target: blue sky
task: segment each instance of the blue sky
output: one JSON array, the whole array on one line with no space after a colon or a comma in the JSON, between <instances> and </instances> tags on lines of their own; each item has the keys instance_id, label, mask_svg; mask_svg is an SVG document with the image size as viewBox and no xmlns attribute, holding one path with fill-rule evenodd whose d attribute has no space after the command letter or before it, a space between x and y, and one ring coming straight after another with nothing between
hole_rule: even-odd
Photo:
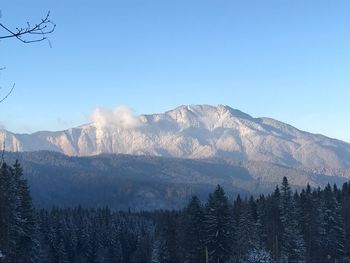
<instances>
[{"instance_id":1,"label":"blue sky","mask_svg":"<svg viewBox=\"0 0 350 263\"><path fill-rule=\"evenodd\" d=\"M90 112L97 106L112 107L125 104L140 114L162 112L183 104L226 104L257 117L268 116L291 124L301 129L350 141L350 1L298 0L247 0L235 1L177 0L71 1L40 1L2 0L0 8L2 13L1 22L10 26L22 26L28 21L36 22L50 10L52 19L57 25L55 33L50 36L52 48L45 42L25 45L13 40L0 41L0 66L6 66L6 70L0 73L0 82L2 95L14 82L16 86L14 93L0 105L0 123L8 129L17 132L31 132L39 130L60 130L87 122Z\"/></svg>"}]
</instances>

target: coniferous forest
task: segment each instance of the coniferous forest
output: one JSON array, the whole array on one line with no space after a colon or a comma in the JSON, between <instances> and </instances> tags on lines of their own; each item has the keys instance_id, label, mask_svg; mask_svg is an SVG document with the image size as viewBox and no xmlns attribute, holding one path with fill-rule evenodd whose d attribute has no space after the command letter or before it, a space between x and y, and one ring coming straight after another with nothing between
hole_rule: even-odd
<instances>
[{"instance_id":1,"label":"coniferous forest","mask_svg":"<svg viewBox=\"0 0 350 263\"><path fill-rule=\"evenodd\" d=\"M125 212L112 211L108 208L89 209L85 208L53 208L49 210L37 210L33 208L30 193L26 181L22 178L23 170L17 161L13 166L3 164L0 171L0 262L72 262L83 263L104 262L108 263L149 262L157 263L178 262L239 262L259 263L276 262L349 262L350 254L350 184L346 183L340 188L328 185L323 189L313 189L308 185L300 192L294 192L289 185L288 180L284 177L281 185L276 187L274 192L266 196L243 198L238 196L233 200L229 200L221 186L217 186L203 205L195 195L182 211Z\"/></svg>"}]
</instances>

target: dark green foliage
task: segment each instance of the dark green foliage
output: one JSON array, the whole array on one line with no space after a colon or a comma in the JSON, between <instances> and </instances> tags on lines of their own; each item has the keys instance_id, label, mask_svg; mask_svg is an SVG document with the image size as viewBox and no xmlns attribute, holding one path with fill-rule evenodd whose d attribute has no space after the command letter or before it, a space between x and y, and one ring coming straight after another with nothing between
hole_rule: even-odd
<instances>
[{"instance_id":1,"label":"dark green foliage","mask_svg":"<svg viewBox=\"0 0 350 263\"><path fill-rule=\"evenodd\" d=\"M312 190L310 186L298 193L293 193L285 177L280 188L278 186L272 195L246 198L237 197L231 205L222 187L218 186L209 196L204 208L198 198L194 196L182 211L125 212L115 212L108 208L86 209L79 207L72 209L53 208L49 210L34 211L26 181L22 179L22 169L17 161L12 167L4 164L0 170L0 255L4 255L0 262L10 263L14 262L63 263L151 263L205 262L205 250L209 255L209 263L234 263L238 262L261 263L278 262L341 263L349 261L350 251L350 190L349 183L345 183L342 188L327 186L323 189Z\"/></svg>"},{"instance_id":2,"label":"dark green foliage","mask_svg":"<svg viewBox=\"0 0 350 263\"><path fill-rule=\"evenodd\" d=\"M43 210L39 211L39 218L41 234L42 262L82 262L133 263L150 262L151 256L151 250L154 238L155 220L150 214L139 213L139 214L120 212L110 212L108 208L98 209L63 209L53 208L50 212Z\"/></svg>"},{"instance_id":3,"label":"dark green foliage","mask_svg":"<svg viewBox=\"0 0 350 263\"><path fill-rule=\"evenodd\" d=\"M252 213L251 204L246 201L242 205L242 206L238 224L236 227L235 238L235 250L237 254L236 261L246 261L249 253L253 249L257 249L259 245L259 237L257 234L257 223L254 218Z\"/></svg>"},{"instance_id":4,"label":"dark green foliage","mask_svg":"<svg viewBox=\"0 0 350 263\"><path fill-rule=\"evenodd\" d=\"M343 186L342 191L342 198L341 203L342 211L342 215L344 219L345 237L344 251L346 255L346 258L350 258L350 184L346 182Z\"/></svg>"},{"instance_id":5,"label":"dark green foliage","mask_svg":"<svg viewBox=\"0 0 350 263\"><path fill-rule=\"evenodd\" d=\"M210 261L219 263L227 261L231 254L232 240L233 229L229 205L227 198L222 187L218 185L213 193L209 195L208 201L205 207L204 222L204 227L203 225L205 240L205 244L208 250Z\"/></svg>"},{"instance_id":6,"label":"dark green foliage","mask_svg":"<svg viewBox=\"0 0 350 263\"><path fill-rule=\"evenodd\" d=\"M179 228L178 223L180 218L178 212L170 211L166 211L162 213L158 219L158 226L156 240L156 251L155 249L156 254L153 255L153 260L160 263L165 263L180 262L180 250L179 237L178 239L179 233Z\"/></svg>"},{"instance_id":7,"label":"dark green foliage","mask_svg":"<svg viewBox=\"0 0 350 263\"><path fill-rule=\"evenodd\" d=\"M204 223L204 211L199 200L197 196L193 196L190 201L190 202L184 210L183 217L181 222L183 231L182 239L183 241L182 245L184 254L184 260L189 263L197 263L205 261L205 247L203 231Z\"/></svg>"},{"instance_id":8,"label":"dark green foliage","mask_svg":"<svg viewBox=\"0 0 350 263\"><path fill-rule=\"evenodd\" d=\"M267 197L266 200L261 197L260 199L266 203L264 210L260 210L260 213L262 225L263 237L267 238L266 246L268 250L272 253L272 257L275 262L279 261L281 255L282 233L281 211L280 206L281 195L278 185L273 194Z\"/></svg>"},{"instance_id":9,"label":"dark green foliage","mask_svg":"<svg viewBox=\"0 0 350 263\"><path fill-rule=\"evenodd\" d=\"M295 198L298 198L298 194L294 199L286 177L284 177L282 182L280 202L280 217L282 225L281 260L284 262L299 262L305 260L305 246L304 239L300 232L299 224L298 220L300 215L295 203Z\"/></svg>"},{"instance_id":10,"label":"dark green foliage","mask_svg":"<svg viewBox=\"0 0 350 263\"><path fill-rule=\"evenodd\" d=\"M336 199L338 189L333 192L329 184L323 192L322 213L323 221L322 219L322 224L324 232L323 239L322 239L324 246L323 251L325 256L331 263L335 260L343 260L345 253L345 228L342 214L340 205Z\"/></svg>"},{"instance_id":11,"label":"dark green foliage","mask_svg":"<svg viewBox=\"0 0 350 263\"><path fill-rule=\"evenodd\" d=\"M37 229L34 210L33 211L32 202L27 184L27 183L22 177L22 169L17 160L13 167L7 166L5 162L0 169L0 249L1 253L4 257L3 262L36 262L38 259L38 243L36 239L36 231Z\"/></svg>"}]
</instances>

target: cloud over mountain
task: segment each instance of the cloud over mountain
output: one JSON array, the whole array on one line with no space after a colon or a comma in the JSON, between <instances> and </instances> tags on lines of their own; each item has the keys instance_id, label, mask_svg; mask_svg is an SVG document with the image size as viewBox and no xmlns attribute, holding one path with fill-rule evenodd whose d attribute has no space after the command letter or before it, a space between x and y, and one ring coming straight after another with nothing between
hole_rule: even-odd
<instances>
[{"instance_id":1,"label":"cloud over mountain","mask_svg":"<svg viewBox=\"0 0 350 263\"><path fill-rule=\"evenodd\" d=\"M90 116L90 121L99 127L116 126L127 129L136 127L140 125L140 121L138 117L134 115L134 111L130 108L125 106L117 106L119 107L112 108L98 107L93 110Z\"/></svg>"}]
</instances>

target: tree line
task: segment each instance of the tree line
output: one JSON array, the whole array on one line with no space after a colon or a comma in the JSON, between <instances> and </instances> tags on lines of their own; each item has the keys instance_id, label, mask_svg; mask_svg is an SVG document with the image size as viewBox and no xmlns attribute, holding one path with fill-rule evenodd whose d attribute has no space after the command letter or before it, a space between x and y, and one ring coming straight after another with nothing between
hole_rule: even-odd
<instances>
[{"instance_id":1,"label":"tree line","mask_svg":"<svg viewBox=\"0 0 350 263\"><path fill-rule=\"evenodd\" d=\"M146 263L211 262L215 263L232 262L266 263L271 262L330 262L348 262L350 255L350 184L346 183L340 188L328 185L324 188L312 189L309 185L300 192L293 192L285 176L280 187L278 185L273 193L256 197L237 197L233 200L229 200L222 187L218 185L204 204L194 195L185 208L178 211L163 210L144 212L131 212L111 211L108 207L95 209L77 208L57 208L37 210L33 208L27 183L22 177L24 172L17 161L12 167L3 163L0 172L0 262L67 262Z\"/></svg>"}]
</instances>

